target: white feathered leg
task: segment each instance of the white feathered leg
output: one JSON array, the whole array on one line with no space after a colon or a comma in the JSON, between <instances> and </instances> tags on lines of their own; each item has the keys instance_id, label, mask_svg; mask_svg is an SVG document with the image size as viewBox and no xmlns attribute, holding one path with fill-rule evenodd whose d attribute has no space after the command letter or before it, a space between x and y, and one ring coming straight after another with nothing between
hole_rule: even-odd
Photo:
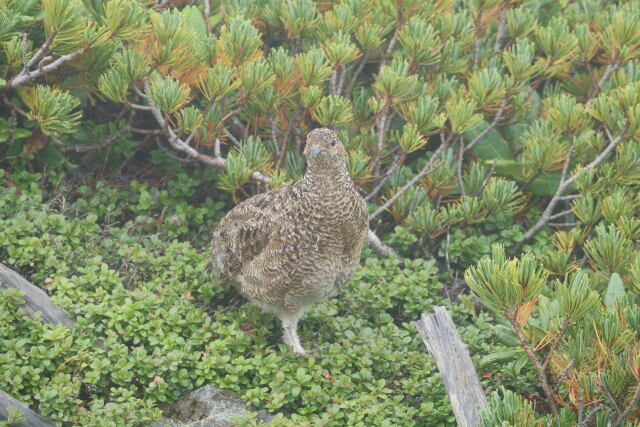
<instances>
[{"instance_id":1,"label":"white feathered leg","mask_svg":"<svg viewBox=\"0 0 640 427\"><path fill-rule=\"evenodd\" d=\"M299 355L303 355L306 354L306 350L302 346L300 342L299 338L297 334L297 327L298 321L302 313L296 313L294 314L282 314L279 316L282 322L284 331L283 338L284 343L288 345L293 348L294 352Z\"/></svg>"}]
</instances>

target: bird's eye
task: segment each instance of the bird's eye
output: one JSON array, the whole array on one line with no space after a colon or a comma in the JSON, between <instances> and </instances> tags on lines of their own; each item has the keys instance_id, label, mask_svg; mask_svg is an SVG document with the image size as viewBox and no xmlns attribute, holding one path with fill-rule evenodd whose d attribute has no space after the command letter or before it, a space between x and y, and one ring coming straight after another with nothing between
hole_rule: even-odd
<instances>
[{"instance_id":1,"label":"bird's eye","mask_svg":"<svg viewBox=\"0 0 640 427\"><path fill-rule=\"evenodd\" d=\"M336 138L335 140L334 138L331 142L331 146L334 147L336 146L337 142Z\"/></svg>"}]
</instances>

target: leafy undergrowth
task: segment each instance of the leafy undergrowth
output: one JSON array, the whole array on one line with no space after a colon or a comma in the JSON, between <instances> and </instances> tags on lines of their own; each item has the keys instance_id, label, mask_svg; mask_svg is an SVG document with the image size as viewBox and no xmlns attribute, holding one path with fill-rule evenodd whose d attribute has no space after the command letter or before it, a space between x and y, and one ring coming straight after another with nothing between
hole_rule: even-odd
<instances>
[{"instance_id":1,"label":"leafy undergrowth","mask_svg":"<svg viewBox=\"0 0 640 427\"><path fill-rule=\"evenodd\" d=\"M306 346L316 348L316 356L297 358L281 344L280 324L249 304L234 304L233 291L220 288L207 273L208 253L206 239L224 204L205 199L195 203L185 203L185 195L166 188L151 189L139 182L118 190L101 181L92 188L80 187L64 200L64 185L50 177L24 173L9 174L0 170L0 259L43 288L78 321L75 330L48 326L18 310L22 298L14 291L0 292L0 388L62 425L145 425L162 417L156 404L177 400L182 392L209 382L241 393L255 406L278 414L273 425L450 425L455 422L434 361L427 356L412 322L435 305L447 305L489 388L505 384L525 393L533 382L521 357L508 362L491 361L486 355L508 349L498 342L494 322L484 313L476 314L472 302L464 297L455 305L437 295L441 285L436 267L427 260L380 259L366 252L362 267L340 297L320 304L302 319L300 335ZM104 350L94 343L102 339Z\"/></svg>"}]
</instances>

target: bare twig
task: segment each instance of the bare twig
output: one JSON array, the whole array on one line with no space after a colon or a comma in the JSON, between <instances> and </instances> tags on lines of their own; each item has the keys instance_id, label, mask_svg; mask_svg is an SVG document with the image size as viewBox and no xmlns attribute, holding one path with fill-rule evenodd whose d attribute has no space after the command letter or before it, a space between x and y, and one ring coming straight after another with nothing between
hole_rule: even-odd
<instances>
[{"instance_id":1,"label":"bare twig","mask_svg":"<svg viewBox=\"0 0 640 427\"><path fill-rule=\"evenodd\" d=\"M164 146L160 141L159 137L155 137L157 145L164 154L168 157L181 163L187 164L192 163L196 160L192 158L184 158L177 156L172 153L166 148Z\"/></svg>"},{"instance_id":2,"label":"bare twig","mask_svg":"<svg viewBox=\"0 0 640 427\"><path fill-rule=\"evenodd\" d=\"M342 69L341 68L340 78L338 79L338 83L336 91L336 95L340 95L342 94L346 78L347 73L353 68L353 64L350 65L346 67L341 67Z\"/></svg>"},{"instance_id":3,"label":"bare twig","mask_svg":"<svg viewBox=\"0 0 640 427\"><path fill-rule=\"evenodd\" d=\"M464 157L464 140L461 136L459 139L459 149L457 167L457 172L458 182L462 196L466 196L466 193L462 173L462 165Z\"/></svg>"},{"instance_id":4,"label":"bare twig","mask_svg":"<svg viewBox=\"0 0 640 427\"><path fill-rule=\"evenodd\" d=\"M4 103L13 111L14 111L22 116L26 118L29 118L29 113L28 113L15 105L9 99L5 94L2 94L2 98Z\"/></svg>"},{"instance_id":5,"label":"bare twig","mask_svg":"<svg viewBox=\"0 0 640 427\"><path fill-rule=\"evenodd\" d=\"M440 167L444 163L444 159L441 159L435 166L434 163L439 157L441 157L445 149L449 145L450 141L449 139L442 142L438 149L434 153L421 170L409 181L373 213L369 216L369 220L371 220L378 216L382 213L390 206L403 194L408 190L422 178Z\"/></svg>"},{"instance_id":6,"label":"bare twig","mask_svg":"<svg viewBox=\"0 0 640 427\"><path fill-rule=\"evenodd\" d=\"M507 14L510 4L510 0L504 0L502 7L500 11L500 21L495 42L494 47L494 53L498 53L502 50L502 46L506 33L507 24L506 20Z\"/></svg>"},{"instance_id":7,"label":"bare twig","mask_svg":"<svg viewBox=\"0 0 640 427\"><path fill-rule=\"evenodd\" d=\"M122 128L117 131L111 135L102 142L97 144L92 145L88 145L58 146L62 151L87 152L97 150L108 146L118 139L120 137L131 130L128 124Z\"/></svg>"},{"instance_id":8,"label":"bare twig","mask_svg":"<svg viewBox=\"0 0 640 427\"><path fill-rule=\"evenodd\" d=\"M586 426L591 418L603 407L603 402L599 402L589 413L587 413L582 420L578 419L578 427Z\"/></svg>"},{"instance_id":9,"label":"bare twig","mask_svg":"<svg viewBox=\"0 0 640 427\"><path fill-rule=\"evenodd\" d=\"M214 147L214 156L217 157L221 157L221 149L220 147L221 143L219 138L217 137L215 138Z\"/></svg>"},{"instance_id":10,"label":"bare twig","mask_svg":"<svg viewBox=\"0 0 640 427\"><path fill-rule=\"evenodd\" d=\"M542 174L542 170L538 169L539 170L536 170L534 174L525 182L520 191L524 194L528 189L531 184Z\"/></svg>"},{"instance_id":11,"label":"bare twig","mask_svg":"<svg viewBox=\"0 0 640 427\"><path fill-rule=\"evenodd\" d=\"M480 56L480 52L482 47L482 35L483 31L481 26L482 22L483 11L480 9L474 17L473 21L475 38L474 43L474 52L472 62L472 69L474 70L478 68Z\"/></svg>"},{"instance_id":12,"label":"bare twig","mask_svg":"<svg viewBox=\"0 0 640 427\"><path fill-rule=\"evenodd\" d=\"M358 77L361 73L369 58L370 52L366 50L363 56L348 85L347 84L346 92L350 93L353 88Z\"/></svg>"},{"instance_id":13,"label":"bare twig","mask_svg":"<svg viewBox=\"0 0 640 427\"><path fill-rule=\"evenodd\" d=\"M240 143L234 135L225 127L223 129L225 133L232 142L235 145L239 147L241 145Z\"/></svg>"},{"instance_id":14,"label":"bare twig","mask_svg":"<svg viewBox=\"0 0 640 427\"><path fill-rule=\"evenodd\" d=\"M554 396L553 391L549 385L546 372L539 359L535 354L529 341L526 337L514 313L507 313L507 318L510 322L514 331L520 340L521 344L537 372L539 380L545 394L547 403L550 407L553 414L557 416L558 412L557 403Z\"/></svg>"},{"instance_id":15,"label":"bare twig","mask_svg":"<svg viewBox=\"0 0 640 427\"><path fill-rule=\"evenodd\" d=\"M58 33L58 29L53 29L47 38L44 43L36 52L29 61L25 63L24 67L26 68L27 74L30 68L40 61L48 51L49 47Z\"/></svg>"},{"instance_id":16,"label":"bare twig","mask_svg":"<svg viewBox=\"0 0 640 427\"><path fill-rule=\"evenodd\" d=\"M189 145L188 142L193 136L193 132L187 141L182 140L176 133L164 117L161 110L153 104L150 98L147 97L146 101L149 109L158 124L164 131L169 143L174 149L187 155L187 157L212 166L222 168L226 166L226 162L224 158L218 156L214 157L201 153ZM251 176L254 181L267 184L270 182L270 178L259 171L254 171Z\"/></svg>"},{"instance_id":17,"label":"bare twig","mask_svg":"<svg viewBox=\"0 0 640 427\"><path fill-rule=\"evenodd\" d=\"M152 111L152 107L138 104L131 102L127 102L128 105L135 109L143 111Z\"/></svg>"},{"instance_id":18,"label":"bare twig","mask_svg":"<svg viewBox=\"0 0 640 427\"><path fill-rule=\"evenodd\" d=\"M557 348L570 324L568 316L564 321L560 329L557 334L552 341L551 346L547 355L543 363L543 368L546 369L551 359L553 354Z\"/></svg>"},{"instance_id":19,"label":"bare twig","mask_svg":"<svg viewBox=\"0 0 640 427\"><path fill-rule=\"evenodd\" d=\"M578 403L577 410L578 424L579 422L579 425L583 418L584 410L584 398L579 389L578 392Z\"/></svg>"},{"instance_id":20,"label":"bare twig","mask_svg":"<svg viewBox=\"0 0 640 427\"><path fill-rule=\"evenodd\" d=\"M496 161L494 158L491 168L485 177L484 181L480 187L474 195L475 196L476 196L481 193L487 184L489 180L495 171L496 167Z\"/></svg>"},{"instance_id":21,"label":"bare twig","mask_svg":"<svg viewBox=\"0 0 640 427\"><path fill-rule=\"evenodd\" d=\"M572 157L575 144L575 140L571 145L567 153L561 174L559 185L554 195L537 223L528 230L525 234L522 243L530 238L551 219L552 213L555 207L563 193L568 186L564 186L565 179Z\"/></svg>"},{"instance_id":22,"label":"bare twig","mask_svg":"<svg viewBox=\"0 0 640 427\"><path fill-rule=\"evenodd\" d=\"M27 55L28 37L28 33L24 32L22 35L21 49L23 66L24 67L23 71L29 72L29 71L26 64L28 64Z\"/></svg>"},{"instance_id":23,"label":"bare twig","mask_svg":"<svg viewBox=\"0 0 640 427\"><path fill-rule=\"evenodd\" d=\"M128 129L132 132L147 135L161 135L165 133L161 130L157 129L144 129L135 127L131 127Z\"/></svg>"},{"instance_id":24,"label":"bare twig","mask_svg":"<svg viewBox=\"0 0 640 427\"><path fill-rule=\"evenodd\" d=\"M337 68L333 68L332 73L330 79L330 94L332 95L336 95L337 85L337 75L338 71Z\"/></svg>"},{"instance_id":25,"label":"bare twig","mask_svg":"<svg viewBox=\"0 0 640 427\"><path fill-rule=\"evenodd\" d=\"M474 51L472 67L475 71L478 67L478 65L480 56L480 52L482 44L481 38L479 34L476 33L476 36L474 44Z\"/></svg>"},{"instance_id":26,"label":"bare twig","mask_svg":"<svg viewBox=\"0 0 640 427\"><path fill-rule=\"evenodd\" d=\"M640 400L640 379L636 385L636 389L629 403L622 412L614 423L613 425L614 427L618 426L623 425L625 419L634 408L637 408L638 403Z\"/></svg>"},{"instance_id":27,"label":"bare twig","mask_svg":"<svg viewBox=\"0 0 640 427\"><path fill-rule=\"evenodd\" d=\"M384 106L376 118L377 141L376 154L373 163L374 175L380 175L380 170L382 155L385 143L386 127L386 123L388 119L391 101L388 97L385 100Z\"/></svg>"},{"instance_id":28,"label":"bare twig","mask_svg":"<svg viewBox=\"0 0 640 427\"><path fill-rule=\"evenodd\" d=\"M395 251L390 247L382 242L375 233L369 229L367 237L367 242L375 252L381 256L386 257L393 255L396 255Z\"/></svg>"},{"instance_id":29,"label":"bare twig","mask_svg":"<svg viewBox=\"0 0 640 427\"><path fill-rule=\"evenodd\" d=\"M623 413L619 406L615 400L615 399L607 387L603 384L597 384L600 389L605 395L615 411L618 415L618 419L622 418Z\"/></svg>"},{"instance_id":30,"label":"bare twig","mask_svg":"<svg viewBox=\"0 0 640 427\"><path fill-rule=\"evenodd\" d=\"M28 82L47 73L54 71L66 63L80 56L86 52L92 47L88 44L72 53L61 56L56 60L33 71L30 71L25 68L17 75L7 82L5 89L11 89L23 85Z\"/></svg>"},{"instance_id":31,"label":"bare twig","mask_svg":"<svg viewBox=\"0 0 640 427\"><path fill-rule=\"evenodd\" d=\"M399 31L400 25L399 23L398 26L392 37L389 42L388 46L383 55L382 59L380 63L380 67L381 67L387 64L386 63L394 47L397 42L397 36Z\"/></svg>"},{"instance_id":32,"label":"bare twig","mask_svg":"<svg viewBox=\"0 0 640 427\"><path fill-rule=\"evenodd\" d=\"M573 152L574 145L572 144L567 155L561 175L560 182L556 191L537 223L528 230L525 234L522 243L533 237L536 233L550 221L553 216L553 211L560 200L563 194L568 188L579 176L583 172L589 169L597 167L622 140L628 127L628 124L617 137L613 138L608 128L605 128L605 132L609 141L608 145L594 160L570 177L566 178L567 173Z\"/></svg>"},{"instance_id":33,"label":"bare twig","mask_svg":"<svg viewBox=\"0 0 640 427\"><path fill-rule=\"evenodd\" d=\"M555 228L562 227L573 227L577 225L579 223L575 222L561 223L554 222L550 222L546 224L550 227L557 227Z\"/></svg>"},{"instance_id":34,"label":"bare twig","mask_svg":"<svg viewBox=\"0 0 640 427\"><path fill-rule=\"evenodd\" d=\"M593 92L589 98L586 103L587 105L591 104L593 100L599 93L602 88L603 84L607 81L610 75L617 69L620 64L620 61L615 60L608 64L606 69L594 88Z\"/></svg>"},{"instance_id":35,"label":"bare twig","mask_svg":"<svg viewBox=\"0 0 640 427\"><path fill-rule=\"evenodd\" d=\"M492 122L482 131L475 137L465 146L464 151L466 152L470 150L489 132L494 128L495 128L502 118L505 109L508 102L508 98L505 98L501 103Z\"/></svg>"},{"instance_id":36,"label":"bare twig","mask_svg":"<svg viewBox=\"0 0 640 427\"><path fill-rule=\"evenodd\" d=\"M565 367L562 371L553 389L554 392L557 392L562 384L566 379L569 373L569 372L574 365L576 360L572 359Z\"/></svg>"},{"instance_id":37,"label":"bare twig","mask_svg":"<svg viewBox=\"0 0 640 427\"><path fill-rule=\"evenodd\" d=\"M210 18L211 11L210 0L203 0L204 8L204 16L207 34L212 34L212 30Z\"/></svg>"},{"instance_id":38,"label":"bare twig","mask_svg":"<svg viewBox=\"0 0 640 427\"><path fill-rule=\"evenodd\" d=\"M569 209L552 215L549 218L549 220L554 220L570 214L573 212L572 209Z\"/></svg>"},{"instance_id":39,"label":"bare twig","mask_svg":"<svg viewBox=\"0 0 640 427\"><path fill-rule=\"evenodd\" d=\"M375 197L376 197L379 192L383 187L388 178L392 174L401 167L403 163L406 156L402 154L398 154L395 159L393 163L389 169L385 173L378 183L374 188L364 199L366 201L370 200Z\"/></svg>"}]
</instances>

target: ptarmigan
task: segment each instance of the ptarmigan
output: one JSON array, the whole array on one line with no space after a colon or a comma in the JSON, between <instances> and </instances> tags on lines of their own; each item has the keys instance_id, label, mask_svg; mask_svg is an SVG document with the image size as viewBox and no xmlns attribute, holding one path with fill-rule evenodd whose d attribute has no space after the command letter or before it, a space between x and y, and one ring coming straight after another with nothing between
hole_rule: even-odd
<instances>
[{"instance_id":1,"label":"ptarmigan","mask_svg":"<svg viewBox=\"0 0 640 427\"><path fill-rule=\"evenodd\" d=\"M283 340L298 354L305 354L297 334L297 323L307 308L318 302L334 295L347 283L358 266L368 229L367 205L355 188L346 168L346 152L336 133L325 128L312 130L308 135L304 152L307 162L307 170L303 179L250 198L237 205L221 220L213 234L212 245L212 264L214 272L222 282L234 282L241 294L265 310L274 314L282 321L284 332Z\"/></svg>"}]
</instances>

